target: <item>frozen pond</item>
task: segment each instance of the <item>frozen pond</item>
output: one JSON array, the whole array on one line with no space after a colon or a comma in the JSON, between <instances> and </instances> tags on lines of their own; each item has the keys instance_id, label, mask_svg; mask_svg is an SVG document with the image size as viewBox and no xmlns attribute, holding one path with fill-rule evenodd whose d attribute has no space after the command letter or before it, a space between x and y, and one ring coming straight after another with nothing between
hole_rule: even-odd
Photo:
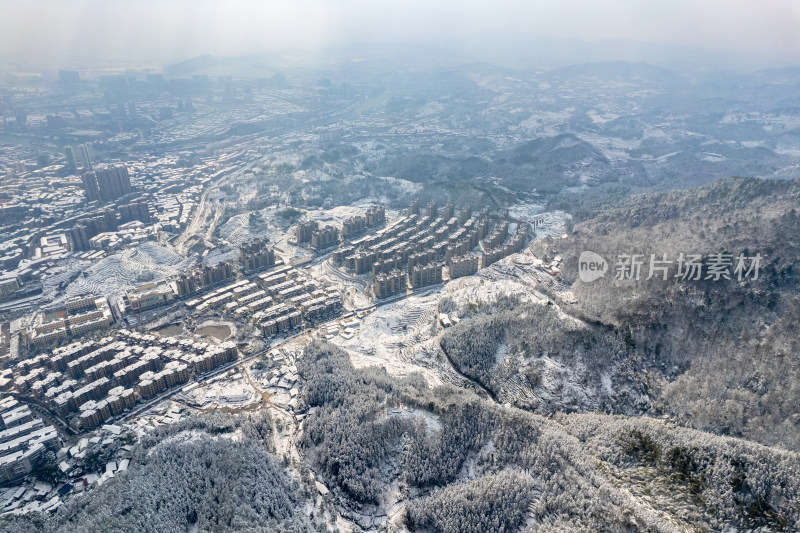
<instances>
[{"instance_id":1,"label":"frozen pond","mask_svg":"<svg viewBox=\"0 0 800 533\"><path fill-rule=\"evenodd\" d=\"M160 336L176 336L182 334L184 330L183 326L179 323L172 323L154 330L154 333Z\"/></svg>"}]
</instances>

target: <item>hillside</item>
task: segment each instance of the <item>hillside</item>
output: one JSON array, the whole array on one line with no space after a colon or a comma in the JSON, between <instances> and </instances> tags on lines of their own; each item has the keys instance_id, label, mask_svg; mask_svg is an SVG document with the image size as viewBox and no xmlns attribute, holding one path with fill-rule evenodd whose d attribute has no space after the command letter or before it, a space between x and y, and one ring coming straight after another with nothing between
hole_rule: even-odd
<instances>
[{"instance_id":1,"label":"hillside","mask_svg":"<svg viewBox=\"0 0 800 533\"><path fill-rule=\"evenodd\" d=\"M547 358L567 367L599 392L595 397L576 402L575 409L599 408L627 414L633 409L653 415L666 415L686 425L795 450L800 449L800 421L793 410L800 400L797 338L793 328L798 319L798 274L792 264L800 251L798 240L800 197L798 182L732 178L691 190L650 193L612 201L595 209L564 239L539 241L532 250L543 259L563 256L562 274L577 304L560 306L579 322L542 311L535 321L522 321L517 313L480 317L449 331L443 346L464 342L463 330L492 330L496 338L463 356L465 370L490 383L508 369L485 358L504 342L533 369ZM706 268L716 252L763 257L757 280L752 273L740 282L730 266L732 278L690 280L675 277L679 255L699 254ZM588 250L599 254L609 262L607 276L588 284L577 278L579 254ZM640 279L615 280L617 256L638 254L644 258ZM660 272L647 281L650 255L673 260L666 282ZM483 367L467 360L471 358L484 358ZM547 401L537 408L547 410Z\"/></svg>"}]
</instances>

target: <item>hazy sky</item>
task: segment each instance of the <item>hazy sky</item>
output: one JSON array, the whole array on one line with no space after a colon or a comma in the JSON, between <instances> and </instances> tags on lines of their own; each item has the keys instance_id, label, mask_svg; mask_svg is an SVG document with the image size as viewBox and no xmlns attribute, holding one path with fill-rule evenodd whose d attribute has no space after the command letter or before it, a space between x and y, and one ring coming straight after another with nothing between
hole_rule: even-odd
<instances>
[{"instance_id":1,"label":"hazy sky","mask_svg":"<svg viewBox=\"0 0 800 533\"><path fill-rule=\"evenodd\" d=\"M21 58L50 64L113 58L150 62L172 62L202 54L229 55L288 50L294 48L313 50L332 45L372 42L404 42L445 45L455 49L488 50L497 39L513 40L523 47L527 39L577 39L589 42L620 39L695 48L758 66L800 64L800 0L554 0L550 1L360 0L229 1L189 0L0 0L0 60Z\"/></svg>"}]
</instances>

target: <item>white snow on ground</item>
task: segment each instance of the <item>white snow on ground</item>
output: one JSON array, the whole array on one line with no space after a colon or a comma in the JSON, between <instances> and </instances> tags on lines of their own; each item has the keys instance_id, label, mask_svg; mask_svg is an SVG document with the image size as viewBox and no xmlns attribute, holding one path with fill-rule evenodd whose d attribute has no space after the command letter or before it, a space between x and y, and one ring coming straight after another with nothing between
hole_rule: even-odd
<instances>
[{"instance_id":1,"label":"white snow on ground","mask_svg":"<svg viewBox=\"0 0 800 533\"><path fill-rule=\"evenodd\" d=\"M67 287L62 298L64 300L76 296L91 294L105 295L113 300L123 295L127 289L152 281L158 281L177 274L188 268L190 261L185 259L174 251L171 246L152 242L146 242L102 259L87 269L85 275L80 276Z\"/></svg>"},{"instance_id":2,"label":"white snow on ground","mask_svg":"<svg viewBox=\"0 0 800 533\"><path fill-rule=\"evenodd\" d=\"M328 173L321 169L317 168L312 168L307 170L299 170L294 172L293 175L294 178L301 181L302 183L306 183L310 181L327 181L333 179Z\"/></svg>"},{"instance_id":3,"label":"white snow on ground","mask_svg":"<svg viewBox=\"0 0 800 533\"><path fill-rule=\"evenodd\" d=\"M219 235L223 241L236 248L257 238L266 239L274 245L277 255L287 261L303 259L311 257L311 251L288 243L294 239L296 225L290 225L278 215L287 208L274 206L258 211L261 220L254 224L250 225L250 213L245 213L232 217L219 228Z\"/></svg>"},{"instance_id":4,"label":"white snow on ground","mask_svg":"<svg viewBox=\"0 0 800 533\"><path fill-rule=\"evenodd\" d=\"M590 144L612 162L627 161L631 160L630 152L641 146L641 140L637 139L624 139L617 137L611 137L597 133L587 132L582 132L576 136Z\"/></svg>"},{"instance_id":5,"label":"white snow on ground","mask_svg":"<svg viewBox=\"0 0 800 533\"><path fill-rule=\"evenodd\" d=\"M135 420L127 424L126 427L132 429L141 436L141 430L148 430L161 425L174 423L180 421L188 415L188 411L185 406L179 403L168 399L159 403L145 413L135 418Z\"/></svg>"},{"instance_id":6,"label":"white snow on ground","mask_svg":"<svg viewBox=\"0 0 800 533\"><path fill-rule=\"evenodd\" d=\"M720 154L709 152L702 152L700 159L711 162L718 162L725 161L727 158Z\"/></svg>"},{"instance_id":7,"label":"white snow on ground","mask_svg":"<svg viewBox=\"0 0 800 533\"><path fill-rule=\"evenodd\" d=\"M543 136L553 136L564 133L558 129L558 124L568 121L575 109L574 107L569 107L558 112L542 111L537 110L531 113L529 117L519 123L518 129L527 132Z\"/></svg>"},{"instance_id":8,"label":"white snow on ground","mask_svg":"<svg viewBox=\"0 0 800 533\"><path fill-rule=\"evenodd\" d=\"M273 206L258 211L262 222L250 226L250 213L236 215L227 220L219 229L219 236L231 246L236 247L259 238L266 238L277 242L287 231L287 225L277 214L286 208Z\"/></svg>"},{"instance_id":9,"label":"white snow on ground","mask_svg":"<svg viewBox=\"0 0 800 533\"><path fill-rule=\"evenodd\" d=\"M523 221L531 222L535 219L543 219L543 223L535 230L535 238L552 237L557 237L563 235L566 230L565 222L572 216L567 213L562 211L555 211L543 212L543 206L533 203L522 203L509 208L509 215Z\"/></svg>"},{"instance_id":10,"label":"white snow on ground","mask_svg":"<svg viewBox=\"0 0 800 533\"><path fill-rule=\"evenodd\" d=\"M495 355L495 364L498 365L504 362L509 355L510 347L507 342L503 342L497 349Z\"/></svg>"},{"instance_id":11,"label":"white snow on ground","mask_svg":"<svg viewBox=\"0 0 800 533\"><path fill-rule=\"evenodd\" d=\"M416 115L418 118L438 115L445 110L445 106L439 102L431 101L420 107Z\"/></svg>"},{"instance_id":12,"label":"white snow on ground","mask_svg":"<svg viewBox=\"0 0 800 533\"><path fill-rule=\"evenodd\" d=\"M61 262L48 270L47 277L42 279L43 296L51 295L56 293L61 285L68 283L70 279L79 274L92 263L87 260L81 260L77 258L70 258Z\"/></svg>"},{"instance_id":13,"label":"white snow on ground","mask_svg":"<svg viewBox=\"0 0 800 533\"><path fill-rule=\"evenodd\" d=\"M610 396L614 394L614 390L612 385L612 381L610 375L606 373L601 375L601 383L606 393Z\"/></svg>"},{"instance_id":14,"label":"white snow on ground","mask_svg":"<svg viewBox=\"0 0 800 533\"><path fill-rule=\"evenodd\" d=\"M593 123L598 124L604 124L609 121L619 118L620 115L612 113L604 113L602 114L595 110L594 109L587 112L587 116L591 119Z\"/></svg>"},{"instance_id":15,"label":"white snow on ground","mask_svg":"<svg viewBox=\"0 0 800 533\"><path fill-rule=\"evenodd\" d=\"M460 278L442 287L435 287L395 302L381 305L373 312L360 321L359 327L351 329L353 336L337 335L329 340L347 350L354 366L358 368L374 365L384 367L390 375L403 377L419 371L431 386L462 380L444 359L439 349L437 339L442 330L436 323L438 302L446 297L454 302L457 311L453 316L457 316L468 306L482 306L495 303L501 296L517 296L527 301L541 303L547 299L536 290L535 282L521 279L524 273L512 278L505 272L513 267L499 263L477 275Z\"/></svg>"},{"instance_id":16,"label":"white snow on ground","mask_svg":"<svg viewBox=\"0 0 800 533\"><path fill-rule=\"evenodd\" d=\"M429 386L436 386L444 383L441 374L429 366L424 366L413 361L415 347L429 340L435 332L436 303L439 298L438 292L420 296L412 296L404 300L380 307L364 319L352 339L346 339L340 336L335 337L330 341L347 349L354 366L358 368L375 365L384 367L390 375L402 377L418 372L424 376Z\"/></svg>"},{"instance_id":17,"label":"white snow on ground","mask_svg":"<svg viewBox=\"0 0 800 533\"><path fill-rule=\"evenodd\" d=\"M366 212L366 210L375 205L380 205L384 206L387 223L391 223L391 221L405 214L405 209L393 209L388 207L392 200L385 196L377 197L370 196L357 200L350 205L360 208L362 210L362 214ZM417 191L421 187L412 188L412 194ZM385 180L393 178L381 178ZM403 182L406 180L396 180Z\"/></svg>"},{"instance_id":18,"label":"white snow on ground","mask_svg":"<svg viewBox=\"0 0 800 533\"><path fill-rule=\"evenodd\" d=\"M596 408L598 404L598 391L590 384L585 384L583 378L586 374L586 369L581 361L573 361L570 366L546 356L537 358L529 359L525 361L526 366L532 366L537 369L541 378L541 384L535 389L535 396L540 400L567 406L580 405L586 408ZM610 378L608 386L610 387Z\"/></svg>"},{"instance_id":19,"label":"white snow on ground","mask_svg":"<svg viewBox=\"0 0 800 533\"><path fill-rule=\"evenodd\" d=\"M249 225L248 214L242 214L231 217L218 230L221 238L226 242L233 246L237 246L259 237Z\"/></svg>"},{"instance_id":20,"label":"white snow on ground","mask_svg":"<svg viewBox=\"0 0 800 533\"><path fill-rule=\"evenodd\" d=\"M213 266L223 262L234 261L239 258L239 250L235 248L231 248L226 246L215 248L209 251L202 256L202 264L206 266Z\"/></svg>"},{"instance_id":21,"label":"white snow on ground","mask_svg":"<svg viewBox=\"0 0 800 533\"><path fill-rule=\"evenodd\" d=\"M516 296L527 302L540 302L544 297L536 291L535 286L523 282L519 280L502 277L501 272L493 268L482 270L479 276L471 276L460 278L449 283L445 292L445 296L452 300L458 309L462 310L468 307L482 307L496 303L501 296Z\"/></svg>"},{"instance_id":22,"label":"white snow on ground","mask_svg":"<svg viewBox=\"0 0 800 533\"><path fill-rule=\"evenodd\" d=\"M368 205L363 207L351 206L339 206L329 209L308 211L304 216L304 218L317 221L322 226L329 224L339 228L344 221L348 218L364 214Z\"/></svg>"},{"instance_id":23,"label":"white snow on ground","mask_svg":"<svg viewBox=\"0 0 800 533\"><path fill-rule=\"evenodd\" d=\"M586 408L596 408L600 392L614 394L614 389L609 375L603 376L598 383L587 385L582 378L587 374L583 362L579 360L561 361L546 355L535 358L526 358L520 354L510 353L508 345L499 346L496 355L498 367L507 367L511 376L495 387L498 401L518 405L535 405L537 400L569 406L580 405ZM550 275L537 268L542 262L528 253L516 254L480 271L478 275L458 279L448 284L445 293L454 304L456 311L450 312L449 316L457 316L470 310L492 304L502 295L514 295L533 303L545 304L549 299L538 291L544 283L567 302L571 297L571 292ZM541 376L541 384L533 389L524 374L516 370L531 367ZM558 314L562 320L580 323L577 319L562 312Z\"/></svg>"},{"instance_id":24,"label":"white snow on ground","mask_svg":"<svg viewBox=\"0 0 800 533\"><path fill-rule=\"evenodd\" d=\"M419 183L415 183L405 179L390 177L380 177L380 180L386 183L388 189L390 187L401 194L414 194L422 189L422 185Z\"/></svg>"},{"instance_id":25,"label":"white snow on ground","mask_svg":"<svg viewBox=\"0 0 800 533\"><path fill-rule=\"evenodd\" d=\"M255 405L261 403L261 396L249 383L242 373L235 373L228 372L195 388L188 392L183 393L182 400L189 406L203 410L224 408L239 409Z\"/></svg>"},{"instance_id":26,"label":"white snow on ground","mask_svg":"<svg viewBox=\"0 0 800 533\"><path fill-rule=\"evenodd\" d=\"M404 407L399 408L393 408L388 412L388 416L393 416L401 418L410 418L415 419L421 416L425 421L428 432L440 431L442 427L439 416L428 411L416 408Z\"/></svg>"}]
</instances>

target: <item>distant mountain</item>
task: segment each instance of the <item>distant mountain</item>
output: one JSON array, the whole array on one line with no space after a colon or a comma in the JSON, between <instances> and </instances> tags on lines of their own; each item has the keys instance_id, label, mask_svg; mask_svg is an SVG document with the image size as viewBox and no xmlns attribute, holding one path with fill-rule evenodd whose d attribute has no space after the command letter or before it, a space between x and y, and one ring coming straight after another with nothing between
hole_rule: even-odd
<instances>
[{"instance_id":1,"label":"distant mountain","mask_svg":"<svg viewBox=\"0 0 800 533\"><path fill-rule=\"evenodd\" d=\"M171 76L203 75L216 76L230 75L243 78L266 77L280 70L276 65L276 61L273 57L261 54L254 54L245 56L233 57L224 57L208 55L203 55L170 65L164 68L164 73Z\"/></svg>"},{"instance_id":2,"label":"distant mountain","mask_svg":"<svg viewBox=\"0 0 800 533\"><path fill-rule=\"evenodd\" d=\"M534 189L540 193L556 193L567 187L578 185L583 177L602 181L606 178L611 167L607 158L589 143L570 133L566 133L552 137L543 137L524 142L508 149L493 153L491 157L494 165L493 174L501 178L503 185L514 191L528 192Z\"/></svg>"},{"instance_id":3,"label":"distant mountain","mask_svg":"<svg viewBox=\"0 0 800 533\"><path fill-rule=\"evenodd\" d=\"M603 155L590 144L571 134L564 134L553 137L543 137L522 143L494 158L495 162L509 161L514 164L521 165L532 163L540 163L547 164L551 162L557 162L563 164L568 164L587 159L591 159L604 162L609 162Z\"/></svg>"},{"instance_id":4,"label":"distant mountain","mask_svg":"<svg viewBox=\"0 0 800 533\"><path fill-rule=\"evenodd\" d=\"M582 63L550 70L543 73L542 78L546 80L568 79L575 80L587 79L624 82L635 82L639 84L651 84L666 87L674 87L688 85L688 80L682 75L669 69L644 63L635 63L620 61L604 62Z\"/></svg>"}]
</instances>

